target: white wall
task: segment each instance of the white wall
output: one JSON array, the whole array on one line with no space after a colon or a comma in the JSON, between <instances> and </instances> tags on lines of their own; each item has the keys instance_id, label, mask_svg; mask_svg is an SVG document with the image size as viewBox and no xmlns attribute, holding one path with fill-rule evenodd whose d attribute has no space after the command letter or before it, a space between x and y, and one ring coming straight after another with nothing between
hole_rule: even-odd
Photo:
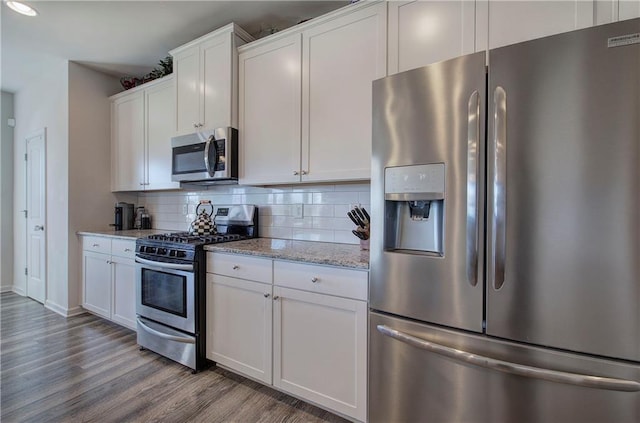
<instances>
[{"instance_id":1,"label":"white wall","mask_svg":"<svg viewBox=\"0 0 640 423\"><path fill-rule=\"evenodd\" d=\"M0 251L0 291L2 292L11 290L13 285L13 194L13 138L14 132L13 128L8 125L8 119L14 117L13 94L2 91L1 95L0 116L0 125L1 129L0 138Z\"/></svg>"},{"instance_id":2,"label":"white wall","mask_svg":"<svg viewBox=\"0 0 640 423\"><path fill-rule=\"evenodd\" d=\"M66 295L68 268L68 252L66 246L68 242L67 208L68 200L68 65L66 60L61 59L43 71L41 80L32 80L29 86L14 95L14 109L16 120L14 139L14 210L26 209L25 190L25 170L24 165L25 139L36 131L46 127L46 151L47 155L46 190L47 217L45 225L47 233L47 288L46 299L63 307L67 306ZM25 219L21 214L14 213L14 269L24 269L26 265L26 253ZM22 272L16 271L14 275L14 291L26 295L26 279Z\"/></svg>"},{"instance_id":3,"label":"white wall","mask_svg":"<svg viewBox=\"0 0 640 423\"><path fill-rule=\"evenodd\" d=\"M110 191L110 102L108 97L122 90L118 78L100 73L79 64L69 62L69 160L69 188L68 243L69 257L68 295L67 303L69 308L68 313L73 313L80 303L81 277L81 248L76 232L105 225L114 220L114 204L119 200Z\"/></svg>"},{"instance_id":4,"label":"white wall","mask_svg":"<svg viewBox=\"0 0 640 423\"><path fill-rule=\"evenodd\" d=\"M252 204L259 206L259 237L356 244L360 241L350 232L356 227L346 215L352 205L359 204L369 210L370 200L370 183L340 183L342 184L296 185L272 187L259 187L224 185L212 187L208 190L196 191L140 193L138 203L147 207L152 217L152 226L159 229L185 231L189 229L189 224L195 217L195 210L200 199L208 199L215 205ZM303 218L295 217L294 207L303 204Z\"/></svg>"},{"instance_id":5,"label":"white wall","mask_svg":"<svg viewBox=\"0 0 640 423\"><path fill-rule=\"evenodd\" d=\"M24 166L25 138L39 129L46 128L47 157L46 188L47 217L45 226L47 231L47 288L45 305L58 313L68 315L79 312L80 264L78 242L75 232L80 229L86 229L85 225L94 227L112 219L112 205L115 201L108 189L109 173L110 114L107 97L119 90L116 79L61 59L52 67L43 72L41 80L35 80L26 88L15 94L15 115L17 123L15 128L14 157L16 165L14 169L14 210L25 209L25 185ZM14 212L14 268L21 269L25 267L26 244L24 218ZM15 272L14 290L19 293L26 294L26 278L19 272Z\"/></svg>"}]
</instances>

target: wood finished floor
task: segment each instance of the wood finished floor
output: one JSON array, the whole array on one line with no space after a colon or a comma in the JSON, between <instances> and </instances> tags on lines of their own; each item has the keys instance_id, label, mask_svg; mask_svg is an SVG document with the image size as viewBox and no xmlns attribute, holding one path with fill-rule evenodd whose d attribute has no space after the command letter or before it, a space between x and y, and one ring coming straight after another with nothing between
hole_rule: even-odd
<instances>
[{"instance_id":1,"label":"wood finished floor","mask_svg":"<svg viewBox=\"0 0 640 423\"><path fill-rule=\"evenodd\" d=\"M0 419L3 423L20 422L253 422L348 422L340 417L257 383L219 368L213 368L194 375L187 368L149 351L139 351L132 331L92 315L86 314L66 319L44 308L41 304L12 293L2 293L0 297L1 328L0 341L0 380L1 410Z\"/></svg>"}]
</instances>

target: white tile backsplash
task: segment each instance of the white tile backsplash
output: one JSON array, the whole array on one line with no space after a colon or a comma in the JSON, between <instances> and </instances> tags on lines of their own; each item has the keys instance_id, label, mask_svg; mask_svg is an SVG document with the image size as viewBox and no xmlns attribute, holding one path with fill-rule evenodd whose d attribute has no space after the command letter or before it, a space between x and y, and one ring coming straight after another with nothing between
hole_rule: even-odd
<instances>
[{"instance_id":1,"label":"white tile backsplash","mask_svg":"<svg viewBox=\"0 0 640 423\"><path fill-rule=\"evenodd\" d=\"M356 227L346 215L351 204L359 204L369 210L370 198L370 185L366 183L343 183L332 185L300 185L269 187L255 187L235 185L213 186L198 192L192 189L188 191L171 191L140 193L138 197L138 204L146 207L151 215L153 228L171 231L185 231L189 229L189 224L195 217L195 209L201 199L211 200L214 205L255 204L259 210L260 237L358 244L359 240L350 231ZM294 204L303 204L303 217L297 219L294 215Z\"/></svg>"}]
</instances>

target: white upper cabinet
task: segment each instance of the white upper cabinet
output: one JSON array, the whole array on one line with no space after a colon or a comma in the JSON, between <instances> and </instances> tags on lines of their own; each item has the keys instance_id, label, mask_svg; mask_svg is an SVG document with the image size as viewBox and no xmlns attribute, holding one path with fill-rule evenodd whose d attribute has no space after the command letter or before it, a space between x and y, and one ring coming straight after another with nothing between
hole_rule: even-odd
<instances>
[{"instance_id":1,"label":"white upper cabinet","mask_svg":"<svg viewBox=\"0 0 640 423\"><path fill-rule=\"evenodd\" d=\"M592 26L597 23L598 2L594 0L554 0L548 1L539 0L517 1L490 0L477 2L478 7L476 32L478 50L490 49L555 34Z\"/></svg>"},{"instance_id":2,"label":"white upper cabinet","mask_svg":"<svg viewBox=\"0 0 640 423\"><path fill-rule=\"evenodd\" d=\"M635 18L640 18L640 0L620 0L618 9L619 15L619 20L623 20Z\"/></svg>"},{"instance_id":3,"label":"white upper cabinet","mask_svg":"<svg viewBox=\"0 0 640 423\"><path fill-rule=\"evenodd\" d=\"M198 130L229 126L237 127L237 47L254 39L237 25L232 23L171 51L174 62L176 111L174 122L174 130L176 134L187 134Z\"/></svg>"},{"instance_id":4,"label":"white upper cabinet","mask_svg":"<svg viewBox=\"0 0 640 423\"><path fill-rule=\"evenodd\" d=\"M111 191L131 191L173 189L179 188L179 183L171 181L171 151L170 140L173 133L171 122L174 114L173 83L173 76L168 76L111 97L112 103L112 141L112 168Z\"/></svg>"},{"instance_id":5,"label":"white upper cabinet","mask_svg":"<svg viewBox=\"0 0 640 423\"><path fill-rule=\"evenodd\" d=\"M241 183L246 184L279 183L292 183L300 181L300 176L293 171L299 171L301 148L300 138L301 130L301 34L296 33L240 54L239 65L239 93L240 147L240 169Z\"/></svg>"},{"instance_id":6,"label":"white upper cabinet","mask_svg":"<svg viewBox=\"0 0 640 423\"><path fill-rule=\"evenodd\" d=\"M365 180L370 178L372 81L386 75L386 2L363 2L348 6L303 24L240 48L240 99L240 183L258 185L286 183Z\"/></svg>"},{"instance_id":7,"label":"white upper cabinet","mask_svg":"<svg viewBox=\"0 0 640 423\"><path fill-rule=\"evenodd\" d=\"M111 149L112 159L111 187L112 191L134 191L144 189L145 178L144 163L144 128L145 124L144 107L144 92L139 89L133 92L125 92L112 99L111 110L112 132Z\"/></svg>"},{"instance_id":8,"label":"white upper cabinet","mask_svg":"<svg viewBox=\"0 0 640 423\"><path fill-rule=\"evenodd\" d=\"M405 71L448 59L475 52L475 37L476 1L439 1L421 0L419 1L393 1L388 3L389 28L388 41L388 68L389 74Z\"/></svg>"},{"instance_id":9,"label":"white upper cabinet","mask_svg":"<svg viewBox=\"0 0 640 423\"><path fill-rule=\"evenodd\" d=\"M370 179L372 123L372 81L386 76L386 3L379 3L317 25L303 31L302 124L302 157L300 173L302 182L315 182Z\"/></svg>"},{"instance_id":10,"label":"white upper cabinet","mask_svg":"<svg viewBox=\"0 0 640 423\"><path fill-rule=\"evenodd\" d=\"M177 189L180 184L171 180L172 153L171 146L171 137L173 133L172 119L175 112L175 105L173 95L173 85L170 80L165 83L156 85L145 90L146 120L146 168L147 178L145 190Z\"/></svg>"}]
</instances>

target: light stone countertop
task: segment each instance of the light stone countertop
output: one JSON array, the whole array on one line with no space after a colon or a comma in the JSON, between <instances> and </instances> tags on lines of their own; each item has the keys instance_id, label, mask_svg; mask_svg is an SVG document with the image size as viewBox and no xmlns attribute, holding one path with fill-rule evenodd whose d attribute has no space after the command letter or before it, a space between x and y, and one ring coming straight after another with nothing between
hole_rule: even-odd
<instances>
[{"instance_id":1,"label":"light stone countertop","mask_svg":"<svg viewBox=\"0 0 640 423\"><path fill-rule=\"evenodd\" d=\"M369 269L369 250L361 251L359 245L320 242L262 238L207 245L203 248L208 251L240 254L294 261L367 270Z\"/></svg>"},{"instance_id":2,"label":"light stone countertop","mask_svg":"<svg viewBox=\"0 0 640 423\"><path fill-rule=\"evenodd\" d=\"M129 240L134 239L145 237L151 234L165 233L170 231L154 229L142 230L132 229L134 230L123 230L117 231L113 229L105 229L103 230L81 231L77 231L77 235L88 236L105 236L114 238L125 239Z\"/></svg>"}]
</instances>

